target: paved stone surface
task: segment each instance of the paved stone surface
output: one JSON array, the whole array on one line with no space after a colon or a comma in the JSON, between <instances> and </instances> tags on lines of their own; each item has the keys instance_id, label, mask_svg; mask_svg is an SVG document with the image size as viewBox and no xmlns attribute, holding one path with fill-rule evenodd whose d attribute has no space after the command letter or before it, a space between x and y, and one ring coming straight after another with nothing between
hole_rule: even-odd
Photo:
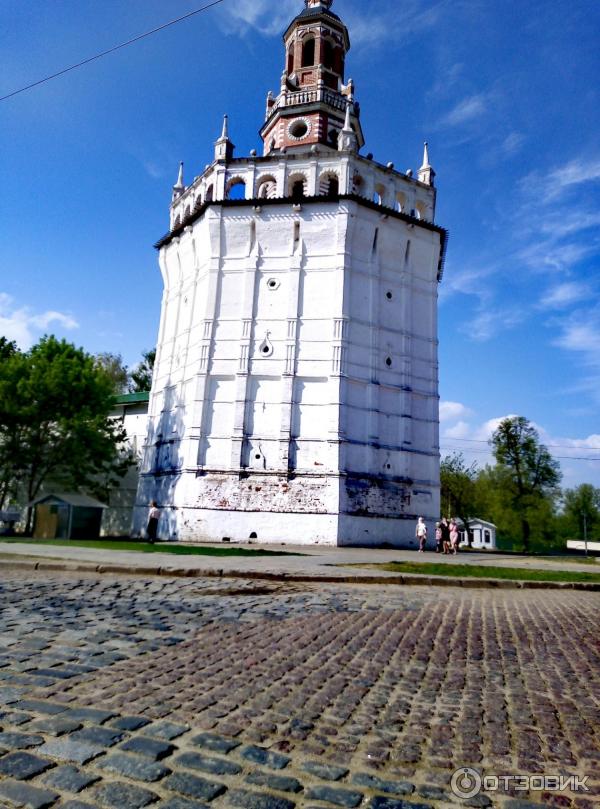
<instances>
[{"instance_id":1,"label":"paved stone surface","mask_svg":"<svg viewBox=\"0 0 600 809\"><path fill-rule=\"evenodd\" d=\"M480 794L465 803L472 807L593 809L600 795L600 664L598 644L599 594L570 591L502 591L289 584L223 580L93 576L79 573L32 572L0 567L0 807L137 809L148 805L162 809L330 809L359 806L374 809L439 809L458 802L449 785L456 768L470 766L485 774L588 774L590 793L505 792Z\"/></svg>"},{"instance_id":2,"label":"paved stone surface","mask_svg":"<svg viewBox=\"0 0 600 809\"><path fill-rule=\"evenodd\" d=\"M26 809L45 809L54 805L59 796L55 792L10 779L0 780L0 799L6 800L11 807L26 807Z\"/></svg>"},{"instance_id":3,"label":"paved stone surface","mask_svg":"<svg viewBox=\"0 0 600 809\"><path fill-rule=\"evenodd\" d=\"M53 766L51 762L25 752L14 752L6 755L0 758L0 776L9 776L16 779L22 780L26 780L43 772Z\"/></svg>"},{"instance_id":4,"label":"paved stone surface","mask_svg":"<svg viewBox=\"0 0 600 809\"><path fill-rule=\"evenodd\" d=\"M90 773L86 773L71 765L57 766L42 779L45 784L55 789L70 793L78 793L99 779L99 776Z\"/></svg>"}]
</instances>

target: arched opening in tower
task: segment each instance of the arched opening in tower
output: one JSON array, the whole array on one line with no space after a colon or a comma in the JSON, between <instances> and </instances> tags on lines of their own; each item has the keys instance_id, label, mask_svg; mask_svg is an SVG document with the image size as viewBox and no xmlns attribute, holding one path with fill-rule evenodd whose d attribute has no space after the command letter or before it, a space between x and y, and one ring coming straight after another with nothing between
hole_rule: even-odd
<instances>
[{"instance_id":1,"label":"arched opening in tower","mask_svg":"<svg viewBox=\"0 0 600 809\"><path fill-rule=\"evenodd\" d=\"M311 38L303 44L302 59L302 66L305 67L313 66L315 62L315 40Z\"/></svg>"},{"instance_id":2,"label":"arched opening in tower","mask_svg":"<svg viewBox=\"0 0 600 809\"><path fill-rule=\"evenodd\" d=\"M335 49L333 44L329 41L325 41L324 46L323 63L326 69L335 70Z\"/></svg>"}]
</instances>

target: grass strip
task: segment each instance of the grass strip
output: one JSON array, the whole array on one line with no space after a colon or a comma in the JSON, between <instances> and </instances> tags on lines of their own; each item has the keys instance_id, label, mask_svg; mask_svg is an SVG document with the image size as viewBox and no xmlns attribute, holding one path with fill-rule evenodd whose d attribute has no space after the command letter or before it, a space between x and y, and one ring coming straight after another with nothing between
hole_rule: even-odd
<instances>
[{"instance_id":1,"label":"grass strip","mask_svg":"<svg viewBox=\"0 0 600 809\"><path fill-rule=\"evenodd\" d=\"M180 544L166 543L151 544L143 541L125 540L36 540L29 538L0 538L0 543L10 544L23 543L40 547L80 547L100 550L123 551L132 551L145 554L164 553L180 556L252 557L267 556L300 556L304 554L280 551L256 550L228 546L224 547L215 547L209 546L203 547Z\"/></svg>"},{"instance_id":2,"label":"grass strip","mask_svg":"<svg viewBox=\"0 0 600 809\"><path fill-rule=\"evenodd\" d=\"M595 573L584 571L568 571L486 566L433 563L393 562L384 564L352 565L356 567L364 567L402 574L419 574L431 576L441 576L457 578L483 578L521 581L562 582L600 582L600 573Z\"/></svg>"}]
</instances>

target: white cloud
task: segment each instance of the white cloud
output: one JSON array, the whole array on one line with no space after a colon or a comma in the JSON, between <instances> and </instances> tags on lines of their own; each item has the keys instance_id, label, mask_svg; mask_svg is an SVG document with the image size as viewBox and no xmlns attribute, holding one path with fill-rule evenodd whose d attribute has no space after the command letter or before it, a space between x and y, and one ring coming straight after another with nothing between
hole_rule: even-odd
<instances>
[{"instance_id":1,"label":"white cloud","mask_svg":"<svg viewBox=\"0 0 600 809\"><path fill-rule=\"evenodd\" d=\"M511 132L504 140L501 145L501 151L507 156L513 156L519 151L527 138L522 133L516 132Z\"/></svg>"},{"instance_id":2,"label":"white cloud","mask_svg":"<svg viewBox=\"0 0 600 809\"><path fill-rule=\"evenodd\" d=\"M53 310L49 310L41 313L33 313L29 307L16 307L14 300L11 296L5 293L0 293L0 336L4 336L9 340L14 341L23 349L29 348L41 334L47 331L50 327L55 326L60 330L70 331L79 327L78 322L70 315Z\"/></svg>"},{"instance_id":3,"label":"white cloud","mask_svg":"<svg viewBox=\"0 0 600 809\"><path fill-rule=\"evenodd\" d=\"M267 36L273 36L282 33L291 20L302 10L297 0L277 0L277 4L269 0L234 0L226 4L219 15L222 22L227 24L227 30L238 35L244 35L250 27ZM233 30L230 24L233 23Z\"/></svg>"},{"instance_id":4,"label":"white cloud","mask_svg":"<svg viewBox=\"0 0 600 809\"><path fill-rule=\"evenodd\" d=\"M484 342L490 339L499 333L514 328L523 322L527 318L527 314L521 307L499 309L495 307L485 307L470 319L461 325L461 330L473 339L479 342Z\"/></svg>"},{"instance_id":5,"label":"white cloud","mask_svg":"<svg viewBox=\"0 0 600 809\"><path fill-rule=\"evenodd\" d=\"M564 325L562 334L556 339L555 344L559 347L582 354L588 364L600 367L600 324L592 322L586 322L580 313Z\"/></svg>"},{"instance_id":6,"label":"white cloud","mask_svg":"<svg viewBox=\"0 0 600 809\"><path fill-rule=\"evenodd\" d=\"M342 16L350 31L353 45L360 47L367 44L385 41L402 41L417 32L431 27L438 23L443 10L450 7L449 0L425 3L420 0L404 0L401 6L395 2L378 2L376 11L369 9L368 13L364 12L363 1L345 5L344 9L332 9ZM302 10L299 0L231 0L219 12L220 24L229 32L243 36L250 28L266 36L279 36Z\"/></svg>"},{"instance_id":7,"label":"white cloud","mask_svg":"<svg viewBox=\"0 0 600 809\"><path fill-rule=\"evenodd\" d=\"M541 231L550 235L555 239L563 238L600 225L600 213L587 213L581 210L569 211L564 209L559 212L545 219L540 226Z\"/></svg>"},{"instance_id":8,"label":"white cloud","mask_svg":"<svg viewBox=\"0 0 600 809\"><path fill-rule=\"evenodd\" d=\"M545 272L549 270L559 273L570 272L579 262L598 252L598 246L591 240L558 244L555 239L550 240L534 241L518 253L518 258L522 260L528 268L536 272Z\"/></svg>"},{"instance_id":9,"label":"white cloud","mask_svg":"<svg viewBox=\"0 0 600 809\"><path fill-rule=\"evenodd\" d=\"M582 371L582 375L575 385L565 391L577 397L578 404L591 399L596 405L600 404L600 311L596 309L582 309L576 311L568 317L558 322L560 332L554 341L554 346L573 353L578 360Z\"/></svg>"},{"instance_id":10,"label":"white cloud","mask_svg":"<svg viewBox=\"0 0 600 809\"><path fill-rule=\"evenodd\" d=\"M449 0L444 0L428 5L420 0L406 0L401 4L395 2L387 4L387 8L380 6L375 13L363 13L362 3L358 4L344 12L342 16L350 31L353 45L360 47L366 44L377 43L390 40L398 42L403 41L418 32L435 26L439 21L445 9L450 7ZM357 8L361 8L361 13L357 13Z\"/></svg>"},{"instance_id":11,"label":"white cloud","mask_svg":"<svg viewBox=\"0 0 600 809\"><path fill-rule=\"evenodd\" d=\"M448 401L442 401L439 408L440 412L440 418L441 422L455 421L459 419L467 417L473 414L471 410L461 403Z\"/></svg>"},{"instance_id":12,"label":"white cloud","mask_svg":"<svg viewBox=\"0 0 600 809\"><path fill-rule=\"evenodd\" d=\"M584 156L571 160L567 163L551 170L545 174L539 171L531 172L521 182L523 189L536 199L541 199L546 203L555 202L562 197L583 184L600 181L600 158Z\"/></svg>"},{"instance_id":13,"label":"white cloud","mask_svg":"<svg viewBox=\"0 0 600 809\"><path fill-rule=\"evenodd\" d=\"M544 309L563 309L590 298L592 293L589 285L579 282L566 282L554 286L543 296L539 306Z\"/></svg>"},{"instance_id":14,"label":"white cloud","mask_svg":"<svg viewBox=\"0 0 600 809\"><path fill-rule=\"evenodd\" d=\"M600 160L591 160L580 158L571 161L564 166L555 170L548 175L546 183L546 199L549 200L558 198L574 187L592 181L596 181L600 180Z\"/></svg>"},{"instance_id":15,"label":"white cloud","mask_svg":"<svg viewBox=\"0 0 600 809\"><path fill-rule=\"evenodd\" d=\"M483 94L477 94L466 98L459 102L443 119L443 123L450 126L458 126L469 122L480 117L487 112L488 97Z\"/></svg>"}]
</instances>

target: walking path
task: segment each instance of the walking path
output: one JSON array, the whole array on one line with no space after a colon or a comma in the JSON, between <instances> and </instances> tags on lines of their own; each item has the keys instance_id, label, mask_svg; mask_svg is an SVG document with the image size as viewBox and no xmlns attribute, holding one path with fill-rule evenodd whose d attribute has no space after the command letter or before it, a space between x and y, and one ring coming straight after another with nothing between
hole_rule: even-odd
<instances>
[{"instance_id":1,"label":"walking path","mask_svg":"<svg viewBox=\"0 0 600 809\"><path fill-rule=\"evenodd\" d=\"M371 568L367 565L395 562L409 562L478 565L493 567L511 567L541 570L562 570L588 572L600 572L600 567L563 558L516 556L512 554L490 554L482 552L464 552L454 556L444 556L432 552L420 553L408 550L333 547L329 546L295 546L251 545L235 546L252 550L281 551L299 555L277 556L181 556L158 552L151 554L128 551L115 551L64 546L47 546L27 542L11 544L0 542L0 564L11 557L30 557L96 565L115 565L133 570L176 569L229 576L234 575L263 574L279 576L324 577L343 580L349 577L394 578L397 574ZM224 545L213 546L222 550Z\"/></svg>"}]
</instances>

